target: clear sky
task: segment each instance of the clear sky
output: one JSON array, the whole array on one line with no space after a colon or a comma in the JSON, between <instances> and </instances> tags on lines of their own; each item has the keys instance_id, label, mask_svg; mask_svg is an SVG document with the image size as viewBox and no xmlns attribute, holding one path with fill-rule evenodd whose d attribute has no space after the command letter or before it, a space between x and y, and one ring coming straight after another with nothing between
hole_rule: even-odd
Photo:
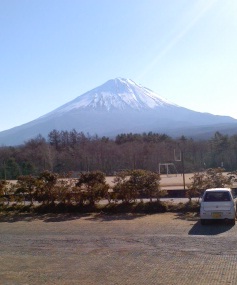
<instances>
[{"instance_id":1,"label":"clear sky","mask_svg":"<svg viewBox=\"0 0 237 285\"><path fill-rule=\"evenodd\" d=\"M118 77L128 78L156 92L161 96L176 104L193 110L237 117L237 0L0 0L0 96L1 100L0 117L0 131L24 124L47 113L111 79Z\"/></svg>"}]
</instances>

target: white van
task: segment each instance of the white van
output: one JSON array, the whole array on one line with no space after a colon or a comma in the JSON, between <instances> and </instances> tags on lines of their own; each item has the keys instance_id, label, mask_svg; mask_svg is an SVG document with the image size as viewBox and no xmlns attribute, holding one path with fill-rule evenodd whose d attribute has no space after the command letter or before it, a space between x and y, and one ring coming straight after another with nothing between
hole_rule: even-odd
<instances>
[{"instance_id":1,"label":"white van","mask_svg":"<svg viewBox=\"0 0 237 285\"><path fill-rule=\"evenodd\" d=\"M206 224L207 219L208 220L213 220L220 219L229 220L233 225L235 224L236 210L236 202L233 196L230 188L211 188L213 189L209 189L205 190L204 194L201 201L200 210L200 215L201 223L202 225Z\"/></svg>"}]
</instances>

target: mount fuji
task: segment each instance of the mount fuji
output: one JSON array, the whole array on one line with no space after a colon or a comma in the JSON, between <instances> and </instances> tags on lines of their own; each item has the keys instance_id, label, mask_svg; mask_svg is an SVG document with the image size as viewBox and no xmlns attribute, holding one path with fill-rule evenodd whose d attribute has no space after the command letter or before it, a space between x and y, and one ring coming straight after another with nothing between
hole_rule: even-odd
<instances>
[{"instance_id":1,"label":"mount fuji","mask_svg":"<svg viewBox=\"0 0 237 285\"><path fill-rule=\"evenodd\" d=\"M195 138L203 138L210 137L214 132L218 131L230 134L237 133L237 120L227 116L220 116L193 111L175 104L161 97L151 90L140 85L129 79L117 78L108 81L102 85L83 94L75 99L35 120L20 126L15 127L6 131L0 132L0 145L16 145L35 137L40 134L46 138L50 131L54 129L59 131L64 130L70 131L74 129L79 132L89 133L91 135L107 136L112 137L122 133L139 133L153 131L151 132L164 133L174 137L183 135Z\"/></svg>"}]
</instances>

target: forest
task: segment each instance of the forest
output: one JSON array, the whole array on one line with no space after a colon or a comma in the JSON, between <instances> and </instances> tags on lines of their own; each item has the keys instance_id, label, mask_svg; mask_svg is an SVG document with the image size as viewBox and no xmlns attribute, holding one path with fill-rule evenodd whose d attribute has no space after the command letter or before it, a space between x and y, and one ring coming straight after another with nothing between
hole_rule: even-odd
<instances>
[{"instance_id":1,"label":"forest","mask_svg":"<svg viewBox=\"0 0 237 285\"><path fill-rule=\"evenodd\" d=\"M99 170L107 175L115 175L118 171L140 169L156 172L158 172L160 163L174 163L177 172L182 173L198 172L207 169L220 167L230 172L237 170L237 135L229 136L216 132L213 137L207 140L194 140L183 136L179 138L172 138L164 134L153 133L153 132L139 134L131 133L118 135L114 138L93 136L75 130L67 131L62 131L52 130L46 139L40 135L31 139L18 146L0 146L0 179L5 180L16 179L22 175L38 175L44 171L48 171L62 175L70 172L73 176L77 177L79 173Z\"/></svg>"}]
</instances>

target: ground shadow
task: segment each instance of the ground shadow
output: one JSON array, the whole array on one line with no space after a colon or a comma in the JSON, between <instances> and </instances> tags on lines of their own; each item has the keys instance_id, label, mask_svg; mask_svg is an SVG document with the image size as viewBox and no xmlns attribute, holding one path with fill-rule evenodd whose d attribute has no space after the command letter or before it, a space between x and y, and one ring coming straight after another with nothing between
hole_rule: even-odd
<instances>
[{"instance_id":1,"label":"ground shadow","mask_svg":"<svg viewBox=\"0 0 237 285\"><path fill-rule=\"evenodd\" d=\"M26 222L30 222L38 220L42 221L46 223L53 222L60 222L76 220L83 218L90 221L101 221L106 222L118 220L133 220L144 216L147 214L139 214L135 213L133 214L129 213L113 214L109 214L102 212L98 213L49 213L45 214L27 213L12 213L4 214L0 215L0 223L6 222L9 223L21 222L22 221Z\"/></svg>"},{"instance_id":2,"label":"ground shadow","mask_svg":"<svg viewBox=\"0 0 237 285\"><path fill-rule=\"evenodd\" d=\"M195 213L190 212L186 213L177 213L175 217L175 219L181 219L183 220L195 222L195 223L189 231L188 234L191 235L217 235L228 231L234 226L232 225L226 221L222 220L213 220L209 222L208 221L206 225L201 225L200 220L199 213Z\"/></svg>"},{"instance_id":3,"label":"ground shadow","mask_svg":"<svg viewBox=\"0 0 237 285\"><path fill-rule=\"evenodd\" d=\"M6 222L11 223L23 221L27 221L30 222L35 220L36 219L35 215L29 214L30 213L18 214L12 213L9 213L5 214L1 214L0 217L0 223Z\"/></svg>"},{"instance_id":4,"label":"ground shadow","mask_svg":"<svg viewBox=\"0 0 237 285\"><path fill-rule=\"evenodd\" d=\"M69 213L65 214L61 213L63 214L50 214L44 215L43 219L43 222L59 222L68 221L77 220L86 217L90 216L90 214L73 214Z\"/></svg>"},{"instance_id":5,"label":"ground shadow","mask_svg":"<svg viewBox=\"0 0 237 285\"><path fill-rule=\"evenodd\" d=\"M90 215L90 216L86 218L86 220L95 221L100 221L107 222L119 220L132 220L146 216L147 214L130 213L124 214L112 214L100 213L96 213L98 214Z\"/></svg>"},{"instance_id":6,"label":"ground shadow","mask_svg":"<svg viewBox=\"0 0 237 285\"><path fill-rule=\"evenodd\" d=\"M216 235L221 234L230 230L233 226L234 225L229 224L225 221L215 220L210 222L205 225L201 225L200 220L198 220L193 226L190 230L188 234L191 235Z\"/></svg>"},{"instance_id":7,"label":"ground shadow","mask_svg":"<svg viewBox=\"0 0 237 285\"><path fill-rule=\"evenodd\" d=\"M48 222L59 222L75 220L90 216L90 214L79 214L63 213L57 214L59 213L40 214L24 213L25 214L13 213L15 214L10 214L0 215L0 223L6 222L9 223L22 222L20 221L29 222L40 220L47 223Z\"/></svg>"},{"instance_id":8,"label":"ground shadow","mask_svg":"<svg viewBox=\"0 0 237 285\"><path fill-rule=\"evenodd\" d=\"M178 219L190 221L198 221L199 219L199 214L195 212L178 212L180 213L176 213L175 218L176 219Z\"/></svg>"}]
</instances>

